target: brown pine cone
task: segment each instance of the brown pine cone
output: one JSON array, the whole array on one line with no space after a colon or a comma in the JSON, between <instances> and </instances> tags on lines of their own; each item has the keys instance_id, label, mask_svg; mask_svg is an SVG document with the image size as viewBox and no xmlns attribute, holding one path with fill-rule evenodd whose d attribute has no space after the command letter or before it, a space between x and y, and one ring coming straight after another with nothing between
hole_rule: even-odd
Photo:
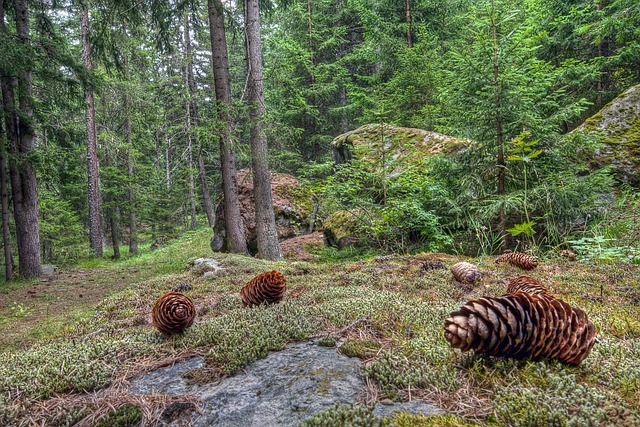
<instances>
[{"instance_id":1,"label":"brown pine cone","mask_svg":"<svg viewBox=\"0 0 640 427\"><path fill-rule=\"evenodd\" d=\"M424 272L435 270L443 269L447 269L443 262L438 260L432 261L433 260L429 260L421 263L421 271Z\"/></svg>"},{"instance_id":2,"label":"brown pine cone","mask_svg":"<svg viewBox=\"0 0 640 427\"><path fill-rule=\"evenodd\" d=\"M507 287L507 294L513 294L517 292L523 292L531 294L543 294L548 296L553 297L553 294L548 290L544 284L537 280L531 277L527 276L520 276L516 278L511 280Z\"/></svg>"},{"instance_id":3,"label":"brown pine cone","mask_svg":"<svg viewBox=\"0 0 640 427\"><path fill-rule=\"evenodd\" d=\"M152 311L152 323L159 331L166 334L179 333L191 326L195 318L196 312L195 307L190 298L183 294L178 292L171 292L160 297L156 302Z\"/></svg>"},{"instance_id":4,"label":"brown pine cone","mask_svg":"<svg viewBox=\"0 0 640 427\"><path fill-rule=\"evenodd\" d=\"M278 302L282 299L286 289L286 281L283 275L279 272L274 270L269 272L262 273L251 280L240 290L240 295L244 306L250 306L260 304L264 302L270 303L274 303Z\"/></svg>"},{"instance_id":5,"label":"brown pine cone","mask_svg":"<svg viewBox=\"0 0 640 427\"><path fill-rule=\"evenodd\" d=\"M577 254L571 250L569 249L563 249L565 250L561 250L558 254L560 256L566 258L570 261L575 261L577 258Z\"/></svg>"},{"instance_id":6,"label":"brown pine cone","mask_svg":"<svg viewBox=\"0 0 640 427\"><path fill-rule=\"evenodd\" d=\"M572 307L564 301L545 295L539 295L520 292L500 297L488 297L470 301L459 310L452 313L445 323L445 337L452 347L465 351L473 350L477 353L514 358L530 358L537 360L544 358L556 359L564 363L577 365L588 355L595 341L595 328L581 309Z\"/></svg>"},{"instance_id":7,"label":"brown pine cone","mask_svg":"<svg viewBox=\"0 0 640 427\"><path fill-rule=\"evenodd\" d=\"M451 271L455 279L459 282L465 284L473 284L481 279L481 273L478 267L470 263L466 262L460 262L455 264L451 267Z\"/></svg>"},{"instance_id":8,"label":"brown pine cone","mask_svg":"<svg viewBox=\"0 0 640 427\"><path fill-rule=\"evenodd\" d=\"M537 259L531 255L523 253L517 252L509 253L505 253L500 255L496 258L495 263L507 262L512 265L519 268L526 270L531 270L537 267L538 263Z\"/></svg>"}]
</instances>

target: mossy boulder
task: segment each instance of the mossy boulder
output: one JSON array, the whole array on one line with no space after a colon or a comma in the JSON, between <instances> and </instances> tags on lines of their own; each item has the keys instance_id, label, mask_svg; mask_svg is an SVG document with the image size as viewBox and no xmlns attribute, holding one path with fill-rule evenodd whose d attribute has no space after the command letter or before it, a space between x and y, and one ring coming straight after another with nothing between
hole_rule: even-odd
<instances>
[{"instance_id":1,"label":"mossy boulder","mask_svg":"<svg viewBox=\"0 0 640 427\"><path fill-rule=\"evenodd\" d=\"M315 199L312 191L306 187L302 186L299 180L288 174L271 172L271 182L272 200L278 237L280 241L306 234L312 229L311 222L315 222L314 207ZM238 192L240 204L240 211L243 221L245 234L250 252L257 253L257 232L255 218L255 210L253 192L253 179L250 169L237 171ZM214 233L211 239L211 247L213 251L227 252L227 248L222 193L218 198L222 201L217 205Z\"/></svg>"},{"instance_id":2,"label":"mossy boulder","mask_svg":"<svg viewBox=\"0 0 640 427\"><path fill-rule=\"evenodd\" d=\"M610 165L616 177L620 180L635 186L640 185L640 84L627 90L612 101L570 134L570 139L582 136L589 136L600 144L596 150L588 155L589 164L594 170Z\"/></svg>"},{"instance_id":3,"label":"mossy boulder","mask_svg":"<svg viewBox=\"0 0 640 427\"><path fill-rule=\"evenodd\" d=\"M333 213L323 221L324 233L328 244L341 249L352 246L357 246L361 239L359 236L360 221L359 216L360 212L355 212L344 210Z\"/></svg>"},{"instance_id":4,"label":"mossy boulder","mask_svg":"<svg viewBox=\"0 0 640 427\"><path fill-rule=\"evenodd\" d=\"M383 153L389 160L401 166L404 162L409 165L428 157L440 154L450 155L459 153L471 144L470 140L453 137L421 129L400 127L383 124L368 124L338 136L332 142L332 156L335 163L340 164L345 163L354 158L366 161L376 162L380 159Z\"/></svg>"}]
</instances>

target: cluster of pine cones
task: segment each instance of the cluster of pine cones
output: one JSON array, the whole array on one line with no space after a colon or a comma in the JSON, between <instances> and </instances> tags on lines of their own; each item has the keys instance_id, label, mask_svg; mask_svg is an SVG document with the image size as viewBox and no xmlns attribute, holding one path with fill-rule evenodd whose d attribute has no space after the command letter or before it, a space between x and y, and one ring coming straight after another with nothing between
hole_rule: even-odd
<instances>
[{"instance_id":1,"label":"cluster of pine cones","mask_svg":"<svg viewBox=\"0 0 640 427\"><path fill-rule=\"evenodd\" d=\"M508 285L506 294L499 297L485 297L467 302L461 309L452 313L445 321L445 337L451 346L465 351L472 350L481 354L517 358L529 358L536 360L547 358L574 365L581 363L588 355L595 341L595 327L582 309L573 307L564 301L555 297L542 282L527 276L521 276L512 280ZM454 277L461 283L473 283L480 279L480 272L476 266L468 263L458 263L451 268ZM538 264L536 259L530 255L519 253L508 253L499 256L495 262L506 262L526 270L534 269Z\"/></svg>"},{"instance_id":2,"label":"cluster of pine cones","mask_svg":"<svg viewBox=\"0 0 640 427\"><path fill-rule=\"evenodd\" d=\"M179 292L170 292L160 297L156 302L152 311L152 323L161 333L168 334L181 333L193 324L196 314L195 306L189 297ZM267 303L277 303L282 299L286 290L286 280L280 272L274 270L260 274L248 282L240 291L240 296L244 307ZM189 285L182 284L174 287L174 290L191 290Z\"/></svg>"}]
</instances>

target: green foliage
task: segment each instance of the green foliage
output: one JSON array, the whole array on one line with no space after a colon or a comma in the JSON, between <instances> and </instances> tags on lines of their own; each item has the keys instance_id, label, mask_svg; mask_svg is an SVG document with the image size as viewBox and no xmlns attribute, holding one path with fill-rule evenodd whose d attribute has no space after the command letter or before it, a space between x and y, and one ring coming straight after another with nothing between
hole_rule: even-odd
<instances>
[{"instance_id":1,"label":"green foliage","mask_svg":"<svg viewBox=\"0 0 640 427\"><path fill-rule=\"evenodd\" d=\"M80 220L72 208L71 204L52 192L45 189L39 192L39 212L41 217L40 224L41 239L51 245L51 261L58 263L67 264L75 262L80 257L84 255L87 250L80 245L83 241L85 237L84 229Z\"/></svg>"}]
</instances>

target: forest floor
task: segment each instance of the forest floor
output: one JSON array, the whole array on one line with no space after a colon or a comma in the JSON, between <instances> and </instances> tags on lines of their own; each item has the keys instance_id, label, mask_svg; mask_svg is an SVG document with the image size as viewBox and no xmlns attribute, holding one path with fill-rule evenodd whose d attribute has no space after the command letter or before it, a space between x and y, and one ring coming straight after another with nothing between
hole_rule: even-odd
<instances>
[{"instance_id":1,"label":"forest floor","mask_svg":"<svg viewBox=\"0 0 640 427\"><path fill-rule=\"evenodd\" d=\"M443 336L444 319L470 299L504 294L508 281L523 273L508 265L494 264L493 257L469 258L443 254L422 254L324 262L287 261L273 262L227 254L212 254L208 248L209 231L201 230L187 235L154 252L117 262L107 261L83 268L64 269L43 281L13 283L0 290L0 425L130 425L157 420L170 396L143 397L124 393L122 386L135 376L197 354L205 357L208 367L192 374L194 381L205 382L228 376L290 343L325 335L333 337L340 353L363 359L362 374L369 385L361 403L365 405L387 399L398 401L423 400L438 405L452 416L436 420L400 414L382 425L411 426L433 425L460 426L601 425L640 426L640 267L625 264L572 262L558 258L542 259L538 268L526 274L544 282L556 296L584 309L597 328L599 340L587 358L577 367L546 360L538 362L479 356L451 349ZM150 311L156 299L176 285L187 282L193 288L186 292L195 303L198 315L193 326L180 336L164 337L150 325ZM277 269L287 277L287 292L281 304L243 309L238 292L247 281L261 272ZM424 268L439 260L447 267L460 260L474 262L484 274L480 283L472 287L454 282L448 269ZM362 415L367 406L336 409L312 420L306 425L339 425L347 419L372 419ZM206 277L189 263L202 256L214 257L224 269ZM332 424L325 420L343 420Z\"/></svg>"}]
</instances>

